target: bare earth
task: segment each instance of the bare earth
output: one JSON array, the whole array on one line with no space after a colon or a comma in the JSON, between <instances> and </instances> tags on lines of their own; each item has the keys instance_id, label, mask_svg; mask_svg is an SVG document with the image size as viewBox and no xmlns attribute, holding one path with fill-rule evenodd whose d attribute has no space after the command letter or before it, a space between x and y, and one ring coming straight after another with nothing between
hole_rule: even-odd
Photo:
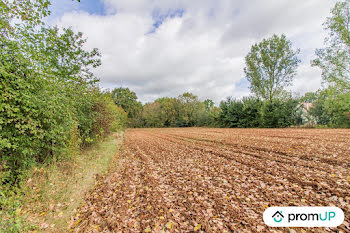
<instances>
[{"instance_id":1,"label":"bare earth","mask_svg":"<svg viewBox=\"0 0 350 233\"><path fill-rule=\"evenodd\" d=\"M99 185L88 194L72 224L73 230L79 232L241 232L289 232L288 228L267 228L262 219L262 214L268 206L338 206L345 212L345 223L336 229L320 228L306 229L294 228L291 232L320 232L337 231L350 232L350 131L329 129L224 129L186 128L184 129L134 129L125 131L124 147L118 156L116 169L106 177L100 179Z\"/></svg>"}]
</instances>

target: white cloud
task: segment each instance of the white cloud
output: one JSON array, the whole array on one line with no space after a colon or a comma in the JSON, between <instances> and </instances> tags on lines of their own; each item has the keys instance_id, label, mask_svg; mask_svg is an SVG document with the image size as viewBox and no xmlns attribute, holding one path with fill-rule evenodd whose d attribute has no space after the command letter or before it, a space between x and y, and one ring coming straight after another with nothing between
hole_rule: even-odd
<instances>
[{"instance_id":1,"label":"white cloud","mask_svg":"<svg viewBox=\"0 0 350 233\"><path fill-rule=\"evenodd\" d=\"M324 35L322 24L328 15L333 1L306 0L264 0L245 1L231 0L189 0L104 0L107 15L93 15L83 12L70 12L57 19L58 24L66 27L71 26L78 31L82 31L88 39L87 46L99 48L102 53L102 61L103 65L96 70L96 74L101 80L103 88L112 88L122 86L127 86L134 90L143 102L150 101L162 96L176 96L186 91L190 91L198 95L201 99L210 98L217 102L224 99L228 96L241 97L249 93L248 87L240 84L244 78L244 58L250 49L251 45L275 33L285 33L295 46L301 48L301 57L303 61L291 90L298 92L314 91L321 86L320 72L315 68L310 67L310 60L314 53L315 48L322 46ZM170 10L174 11L181 9L185 10L182 16L169 17L152 33L154 21L152 14L156 10L162 14L166 14Z\"/></svg>"}]
</instances>

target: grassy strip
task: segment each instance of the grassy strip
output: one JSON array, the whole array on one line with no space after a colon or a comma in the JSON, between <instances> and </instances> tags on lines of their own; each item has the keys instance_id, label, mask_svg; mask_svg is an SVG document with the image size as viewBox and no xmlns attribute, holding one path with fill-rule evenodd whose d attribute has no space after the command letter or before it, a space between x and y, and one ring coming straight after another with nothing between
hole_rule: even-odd
<instances>
[{"instance_id":1,"label":"grassy strip","mask_svg":"<svg viewBox=\"0 0 350 233\"><path fill-rule=\"evenodd\" d=\"M34 169L32 178L28 179L26 184L27 190L23 201L24 205L21 209L17 209L17 213L26 216L26 220L37 227L31 228L32 232L67 232L70 219L75 213L83 198L85 193L94 186L96 176L103 175L109 168L113 159L117 153L119 145L122 140L122 134L115 134L110 136L100 143L88 149L68 160L39 169Z\"/></svg>"}]
</instances>

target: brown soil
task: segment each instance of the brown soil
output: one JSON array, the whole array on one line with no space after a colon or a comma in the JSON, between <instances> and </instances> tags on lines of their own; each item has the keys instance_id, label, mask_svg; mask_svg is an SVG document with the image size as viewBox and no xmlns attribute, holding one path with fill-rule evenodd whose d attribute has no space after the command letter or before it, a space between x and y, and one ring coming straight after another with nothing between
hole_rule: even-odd
<instances>
[{"instance_id":1,"label":"brown soil","mask_svg":"<svg viewBox=\"0 0 350 233\"><path fill-rule=\"evenodd\" d=\"M138 129L126 130L124 142L124 149L119 155L116 171L100 179L99 185L86 196L85 202L80 208L80 212L72 223L72 230L79 232L250 232L308 232L349 231L350 205L350 131L329 129L218 129L188 128L186 129ZM338 206L345 212L345 223L336 229L320 228L306 229L268 228L262 220L263 211L270 206Z\"/></svg>"}]
</instances>

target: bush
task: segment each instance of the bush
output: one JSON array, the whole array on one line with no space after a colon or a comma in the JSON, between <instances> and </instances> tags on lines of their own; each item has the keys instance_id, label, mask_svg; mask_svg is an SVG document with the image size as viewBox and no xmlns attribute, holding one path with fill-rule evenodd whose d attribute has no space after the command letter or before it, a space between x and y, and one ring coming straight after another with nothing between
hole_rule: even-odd
<instances>
[{"instance_id":1,"label":"bush","mask_svg":"<svg viewBox=\"0 0 350 233\"><path fill-rule=\"evenodd\" d=\"M298 102L297 100L291 99L282 100L278 99L271 101L262 101L256 98L252 97L246 97L241 100L235 100L229 99L220 103L221 112L218 118L218 121L222 127L228 127L246 128L261 127L272 128L287 127L297 124L300 120L301 117L297 110Z\"/></svg>"},{"instance_id":2,"label":"bush","mask_svg":"<svg viewBox=\"0 0 350 233\"><path fill-rule=\"evenodd\" d=\"M99 137L104 136L109 133L114 131L118 131L123 129L125 124L127 121L127 113L120 107L115 104L112 98L108 92L104 94L100 94L94 103L93 110L95 114L95 122L93 125L93 129L92 131L95 137Z\"/></svg>"},{"instance_id":3,"label":"bush","mask_svg":"<svg viewBox=\"0 0 350 233\"><path fill-rule=\"evenodd\" d=\"M298 105L298 101L293 99L283 100L285 101L276 99L271 102L267 101L263 103L261 110L261 118L260 127L271 128L276 128L287 127L298 124L301 120L301 116L297 109Z\"/></svg>"},{"instance_id":4,"label":"bush","mask_svg":"<svg viewBox=\"0 0 350 233\"><path fill-rule=\"evenodd\" d=\"M340 128L346 128L350 127L350 93L336 87L331 86L317 93L317 99L313 102L313 106L310 111L310 114L316 119L316 123L320 125L327 125L331 127Z\"/></svg>"},{"instance_id":5,"label":"bush","mask_svg":"<svg viewBox=\"0 0 350 233\"><path fill-rule=\"evenodd\" d=\"M225 101L221 102L220 106L221 112L218 118L219 123L224 127L232 127L230 128L236 127L240 128L255 127L260 127L260 116L261 100L251 97L247 97L242 100L233 100L229 98Z\"/></svg>"}]
</instances>

